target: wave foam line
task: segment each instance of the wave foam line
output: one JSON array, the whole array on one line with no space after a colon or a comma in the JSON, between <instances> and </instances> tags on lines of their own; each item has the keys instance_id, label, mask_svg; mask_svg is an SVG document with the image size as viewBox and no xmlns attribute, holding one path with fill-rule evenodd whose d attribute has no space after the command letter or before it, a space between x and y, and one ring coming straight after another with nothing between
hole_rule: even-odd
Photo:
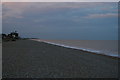
<instances>
[{"instance_id":1,"label":"wave foam line","mask_svg":"<svg viewBox=\"0 0 120 80\"><path fill-rule=\"evenodd\" d=\"M119 56L115 54L109 54L101 53L101 51L89 49L82 48L70 46L62 44L55 43L43 40L34 39L30 39L32 40L40 42L44 42L50 44L64 47L69 48L80 50L81 50L94 53L98 54L102 54L108 56L120 58L120 56Z\"/></svg>"}]
</instances>

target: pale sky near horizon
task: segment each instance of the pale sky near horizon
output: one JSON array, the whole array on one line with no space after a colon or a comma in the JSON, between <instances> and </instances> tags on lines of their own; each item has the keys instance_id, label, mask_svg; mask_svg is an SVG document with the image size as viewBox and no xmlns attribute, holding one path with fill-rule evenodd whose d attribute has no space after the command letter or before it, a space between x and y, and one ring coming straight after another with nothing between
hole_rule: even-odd
<instances>
[{"instance_id":1,"label":"pale sky near horizon","mask_svg":"<svg viewBox=\"0 0 120 80\"><path fill-rule=\"evenodd\" d=\"M2 14L3 22L3 33L8 33L14 30L16 30L20 33L22 37L32 37L44 39L59 39L78 40L116 40L118 37L118 3L114 2L86 2L70 2L72 3L66 2L61 2L63 3L57 2L21 2L23 3L15 2L10 2L6 3L3 3L2 7L3 15Z\"/></svg>"}]
</instances>

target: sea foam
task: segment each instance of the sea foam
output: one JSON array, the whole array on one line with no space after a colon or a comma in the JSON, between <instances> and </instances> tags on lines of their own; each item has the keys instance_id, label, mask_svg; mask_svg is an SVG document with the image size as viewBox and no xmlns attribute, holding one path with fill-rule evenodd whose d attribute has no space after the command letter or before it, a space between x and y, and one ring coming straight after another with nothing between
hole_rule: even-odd
<instances>
[{"instance_id":1,"label":"sea foam","mask_svg":"<svg viewBox=\"0 0 120 80\"><path fill-rule=\"evenodd\" d=\"M46 40L36 39L32 39L32 40L40 42L45 42L46 43L55 45L64 47L69 48L81 50L91 52L98 54L101 54L109 56L116 57L120 58L120 56L118 56L118 48L117 41L113 40L115 41L108 41L104 40L106 41L102 40L97 41L93 40L92 41L90 40Z\"/></svg>"}]
</instances>

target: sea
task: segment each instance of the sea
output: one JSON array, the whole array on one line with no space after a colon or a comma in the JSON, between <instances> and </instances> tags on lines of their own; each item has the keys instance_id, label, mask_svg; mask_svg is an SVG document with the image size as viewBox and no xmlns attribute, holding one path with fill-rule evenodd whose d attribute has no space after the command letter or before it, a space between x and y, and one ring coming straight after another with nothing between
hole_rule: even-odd
<instances>
[{"instance_id":1,"label":"sea","mask_svg":"<svg viewBox=\"0 0 120 80\"><path fill-rule=\"evenodd\" d=\"M97 54L101 54L109 56L111 56L115 57L120 58L120 56L118 54L118 40L49 40L35 39L31 39L39 42L43 42L55 45L62 46L64 47L77 49L86 51L91 52L93 52Z\"/></svg>"}]
</instances>

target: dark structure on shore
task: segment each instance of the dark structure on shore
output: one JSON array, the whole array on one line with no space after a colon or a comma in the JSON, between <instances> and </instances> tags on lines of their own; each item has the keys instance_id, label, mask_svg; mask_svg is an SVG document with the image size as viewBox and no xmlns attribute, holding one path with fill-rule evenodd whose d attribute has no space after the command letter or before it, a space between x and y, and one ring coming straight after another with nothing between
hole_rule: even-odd
<instances>
[{"instance_id":1,"label":"dark structure on shore","mask_svg":"<svg viewBox=\"0 0 120 80\"><path fill-rule=\"evenodd\" d=\"M16 32L18 31L13 31L15 32L11 32L10 34L2 34L2 40L5 41L15 41L20 38L18 33Z\"/></svg>"}]
</instances>

